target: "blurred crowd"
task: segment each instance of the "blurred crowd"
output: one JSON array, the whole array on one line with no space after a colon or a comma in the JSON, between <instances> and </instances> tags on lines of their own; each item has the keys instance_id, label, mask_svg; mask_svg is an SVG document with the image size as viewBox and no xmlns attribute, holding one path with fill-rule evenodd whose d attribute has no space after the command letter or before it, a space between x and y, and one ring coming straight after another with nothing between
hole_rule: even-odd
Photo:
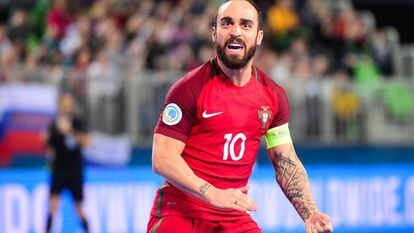
<instances>
[{"instance_id":1,"label":"blurred crowd","mask_svg":"<svg viewBox=\"0 0 414 233\"><path fill-rule=\"evenodd\" d=\"M94 73L115 72L115 67L125 67L160 71L173 69L188 70L198 66L214 54L211 43L211 22L220 2L215 0L88 0L4 0L0 2L0 56L2 70L19 63L31 69L41 65L69 67ZM265 25L266 41L259 52L257 64L279 81L293 75L301 77L324 74L339 71L356 76L363 69L369 69L385 76L392 75L391 48L387 45L384 31L370 28L349 3L338 9L334 9L328 5L329 1L321 0L270 0L257 1L263 11ZM7 79L3 73L1 80Z\"/></svg>"},{"instance_id":2,"label":"blurred crowd","mask_svg":"<svg viewBox=\"0 0 414 233\"><path fill-rule=\"evenodd\" d=\"M106 93L119 94L122 86L122 77L129 77L142 70L149 70L157 73L174 70L187 71L196 67L215 54L211 40L211 23L222 0L1 0L0 5L0 82L23 81L36 79L36 73L52 82L60 83L67 69L74 71L75 77L72 81L66 79L76 91L77 98L85 96L85 77L98 79L102 85L96 89L105 89ZM321 80L332 79L336 84L331 102L335 117L335 125L339 136L349 120L357 121L357 125L362 125L361 106L358 94L348 87L349 83L371 84L382 78L392 77L394 70L392 59L393 47L388 41L388 35L385 30L377 28L362 14L352 7L351 1L307 0L264 0L256 1L263 11L265 41L257 51L256 64L290 92L290 99L300 98L302 105L296 105L291 108L305 109L306 123L304 127L308 136L319 135L322 122L320 115L322 110ZM361 132L357 135L362 135L363 127L357 127ZM340 2L346 4L334 4Z\"/></svg>"}]
</instances>

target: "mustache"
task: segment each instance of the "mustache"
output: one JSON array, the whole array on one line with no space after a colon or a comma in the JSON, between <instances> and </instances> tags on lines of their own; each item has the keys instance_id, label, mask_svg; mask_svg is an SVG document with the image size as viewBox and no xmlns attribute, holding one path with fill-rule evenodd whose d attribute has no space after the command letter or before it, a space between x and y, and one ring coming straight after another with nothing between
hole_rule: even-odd
<instances>
[{"instance_id":1,"label":"mustache","mask_svg":"<svg viewBox=\"0 0 414 233\"><path fill-rule=\"evenodd\" d=\"M224 47L228 47L229 44L235 42L243 44L243 47L246 48L247 48L246 44L241 38L237 38L233 37L229 39L225 42Z\"/></svg>"}]
</instances>

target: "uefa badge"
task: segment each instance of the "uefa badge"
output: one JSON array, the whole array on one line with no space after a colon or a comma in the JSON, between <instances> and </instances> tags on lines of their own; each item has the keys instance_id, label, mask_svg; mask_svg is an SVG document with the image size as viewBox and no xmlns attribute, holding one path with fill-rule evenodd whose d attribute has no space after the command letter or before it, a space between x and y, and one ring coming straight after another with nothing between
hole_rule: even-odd
<instances>
[{"instance_id":1,"label":"uefa badge","mask_svg":"<svg viewBox=\"0 0 414 233\"><path fill-rule=\"evenodd\" d=\"M176 124L179 123L182 117L182 112L180 108L177 104L173 103L169 103L165 108L162 115L162 121L166 124L171 126Z\"/></svg>"},{"instance_id":2,"label":"uefa badge","mask_svg":"<svg viewBox=\"0 0 414 233\"><path fill-rule=\"evenodd\" d=\"M258 110L258 118L261 123L261 128L259 129L266 129L266 126L268 122L272 117L272 112L269 106L261 106L261 108L262 109Z\"/></svg>"}]
</instances>

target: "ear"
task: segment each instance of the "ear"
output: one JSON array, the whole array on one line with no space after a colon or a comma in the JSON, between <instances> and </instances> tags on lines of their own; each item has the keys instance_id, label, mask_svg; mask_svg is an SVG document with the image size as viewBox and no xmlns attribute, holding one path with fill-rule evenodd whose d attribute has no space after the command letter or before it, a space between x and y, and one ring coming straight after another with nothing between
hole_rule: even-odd
<instances>
[{"instance_id":1,"label":"ear","mask_svg":"<svg viewBox=\"0 0 414 233\"><path fill-rule=\"evenodd\" d=\"M264 35L264 31L263 30L259 30L258 33L257 37L256 42L257 45L261 45Z\"/></svg>"},{"instance_id":2,"label":"ear","mask_svg":"<svg viewBox=\"0 0 414 233\"><path fill-rule=\"evenodd\" d=\"M211 34L213 43L217 42L215 41L216 35L217 31L216 33L216 29L217 28L213 27L211 29Z\"/></svg>"}]
</instances>

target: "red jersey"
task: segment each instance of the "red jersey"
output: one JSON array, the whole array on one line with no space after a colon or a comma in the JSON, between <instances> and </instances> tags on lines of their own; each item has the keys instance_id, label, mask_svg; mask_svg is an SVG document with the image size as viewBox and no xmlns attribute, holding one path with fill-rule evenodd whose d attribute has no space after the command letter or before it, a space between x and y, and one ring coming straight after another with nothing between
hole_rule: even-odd
<instances>
[{"instance_id":1,"label":"red jersey","mask_svg":"<svg viewBox=\"0 0 414 233\"><path fill-rule=\"evenodd\" d=\"M246 185L251 174L257 155L261 138L268 129L288 123L289 119L289 106L285 91L258 68L253 67L252 76L246 85L241 87L234 85L230 79L223 73L217 63L217 59L213 59L203 65L190 72L176 83L172 87L167 95L162 114L154 132L182 141L186 144L182 156L185 161L195 174L220 189L239 188ZM231 220L243 217L247 214L236 210L225 210L213 207L208 203L182 191L167 182L158 190L151 214L159 216L176 215L214 220Z\"/></svg>"}]
</instances>

